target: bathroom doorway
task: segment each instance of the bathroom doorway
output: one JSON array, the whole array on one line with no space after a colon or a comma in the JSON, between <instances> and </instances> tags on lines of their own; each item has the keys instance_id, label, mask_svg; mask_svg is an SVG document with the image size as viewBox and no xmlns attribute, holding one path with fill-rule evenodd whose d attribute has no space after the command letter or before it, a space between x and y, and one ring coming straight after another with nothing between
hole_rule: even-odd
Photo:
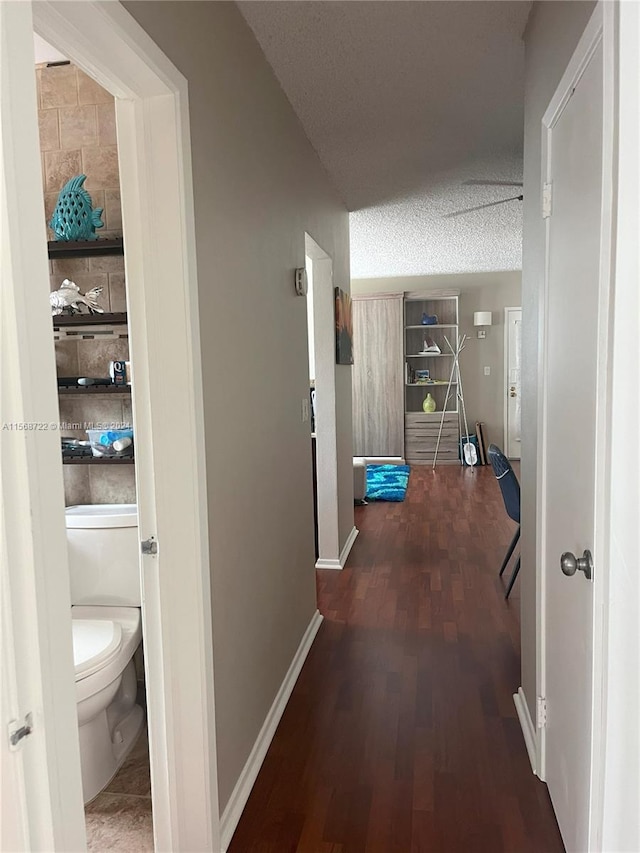
<instances>
[{"instance_id":1,"label":"bathroom doorway","mask_svg":"<svg viewBox=\"0 0 640 853\"><path fill-rule=\"evenodd\" d=\"M2 173L1 296L3 306L1 352L3 421L24 426L2 432L2 596L4 648L2 682L9 687L7 709L23 734L3 754L17 783L15 835L22 849L82 850L85 846L73 657L71 646L69 580L65 535L55 362L49 307L45 299L49 289L46 250L33 236L42 218L42 186L37 122L33 30L115 99L126 247L127 310L131 335L131 361L137 366L132 404L136 433L136 486L140 539L157 543L140 561L142 586L155 849L213 849L219 847L206 491L200 459L204 448L187 96L185 81L120 4L39 2L0 5L0 104ZM176 433L175 412L180 412L180 459L165 452Z\"/></svg>"}]
</instances>

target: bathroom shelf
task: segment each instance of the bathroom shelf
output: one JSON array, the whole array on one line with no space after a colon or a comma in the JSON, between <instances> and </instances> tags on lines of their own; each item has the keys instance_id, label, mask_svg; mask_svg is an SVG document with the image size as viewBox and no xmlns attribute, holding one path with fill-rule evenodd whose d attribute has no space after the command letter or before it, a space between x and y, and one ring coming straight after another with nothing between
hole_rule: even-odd
<instances>
[{"instance_id":1,"label":"bathroom shelf","mask_svg":"<svg viewBox=\"0 0 640 853\"><path fill-rule=\"evenodd\" d=\"M70 394L78 396L89 396L101 394L113 395L118 394L131 395L131 385L95 385L93 386L58 386L58 394Z\"/></svg>"},{"instance_id":2,"label":"bathroom shelf","mask_svg":"<svg viewBox=\"0 0 640 853\"><path fill-rule=\"evenodd\" d=\"M423 358L427 357L434 358L451 358L453 354L449 353L418 353L416 354L407 354L405 358Z\"/></svg>"},{"instance_id":3,"label":"bathroom shelf","mask_svg":"<svg viewBox=\"0 0 640 853\"><path fill-rule=\"evenodd\" d=\"M76 258L96 256L120 256L124 255L124 251L123 238L114 238L110 239L99 239L95 241L52 241L48 242L48 255L51 260L59 259Z\"/></svg>"},{"instance_id":4,"label":"bathroom shelf","mask_svg":"<svg viewBox=\"0 0 640 853\"><path fill-rule=\"evenodd\" d=\"M127 321L127 312L119 313L91 313L63 314L57 315L52 317L54 328L67 327L76 327L98 325L126 325Z\"/></svg>"},{"instance_id":5,"label":"bathroom shelf","mask_svg":"<svg viewBox=\"0 0 640 853\"><path fill-rule=\"evenodd\" d=\"M64 457L63 455L63 464L84 465L113 465L134 464L135 460L135 457L96 457L92 456Z\"/></svg>"}]
</instances>

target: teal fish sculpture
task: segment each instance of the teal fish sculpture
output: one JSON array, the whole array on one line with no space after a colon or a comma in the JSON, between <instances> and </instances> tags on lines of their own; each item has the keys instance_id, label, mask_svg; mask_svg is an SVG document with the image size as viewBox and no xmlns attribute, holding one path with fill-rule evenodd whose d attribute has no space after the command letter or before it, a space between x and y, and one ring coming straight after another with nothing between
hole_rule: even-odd
<instances>
[{"instance_id":1,"label":"teal fish sculpture","mask_svg":"<svg viewBox=\"0 0 640 853\"><path fill-rule=\"evenodd\" d=\"M100 218L104 208L93 208L91 198L87 190L83 186L87 176L82 174L69 180L61 190L49 226L54 232L56 241L97 241L96 228L101 228L105 225Z\"/></svg>"}]
</instances>

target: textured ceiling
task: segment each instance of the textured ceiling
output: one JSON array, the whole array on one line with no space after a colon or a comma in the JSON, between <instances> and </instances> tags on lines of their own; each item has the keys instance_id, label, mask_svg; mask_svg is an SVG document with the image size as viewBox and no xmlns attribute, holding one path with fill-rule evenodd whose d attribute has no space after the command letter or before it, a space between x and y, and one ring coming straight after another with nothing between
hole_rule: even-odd
<instances>
[{"instance_id":1,"label":"textured ceiling","mask_svg":"<svg viewBox=\"0 0 640 853\"><path fill-rule=\"evenodd\" d=\"M519 269L521 265L521 203L513 202L451 219L443 214L518 194L518 188L469 186L463 183L469 179L522 180L524 29L531 3L502 1L402 2L285 2L263 1L238 3L351 215L352 271L354 278Z\"/></svg>"}]
</instances>

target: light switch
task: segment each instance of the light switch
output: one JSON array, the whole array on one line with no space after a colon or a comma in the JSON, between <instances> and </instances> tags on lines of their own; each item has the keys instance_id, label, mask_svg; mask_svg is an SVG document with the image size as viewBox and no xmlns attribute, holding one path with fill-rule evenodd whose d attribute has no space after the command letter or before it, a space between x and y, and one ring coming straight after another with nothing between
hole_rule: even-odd
<instances>
[{"instance_id":1,"label":"light switch","mask_svg":"<svg viewBox=\"0 0 640 853\"><path fill-rule=\"evenodd\" d=\"M302 398L302 422L309 422L309 399L305 398Z\"/></svg>"},{"instance_id":2,"label":"light switch","mask_svg":"<svg viewBox=\"0 0 640 853\"><path fill-rule=\"evenodd\" d=\"M484 369L484 375L486 376L490 376L491 372L490 366L485 366Z\"/></svg>"}]
</instances>

